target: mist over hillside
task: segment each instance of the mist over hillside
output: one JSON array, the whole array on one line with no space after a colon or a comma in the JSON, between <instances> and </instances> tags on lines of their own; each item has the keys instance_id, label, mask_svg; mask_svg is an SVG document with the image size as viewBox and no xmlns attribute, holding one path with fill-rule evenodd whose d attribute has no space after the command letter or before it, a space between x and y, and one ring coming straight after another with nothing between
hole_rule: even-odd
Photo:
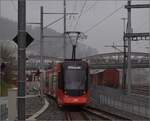
<instances>
[{"instance_id":1,"label":"mist over hillside","mask_svg":"<svg viewBox=\"0 0 150 121\"><path fill-rule=\"evenodd\" d=\"M44 41L44 55L48 56L59 57L63 57L63 38L45 38ZM3 41L7 40L11 40L16 36L17 32L17 23L12 21L5 18L0 18L0 40L4 40ZM29 34L34 38L34 42L27 48L27 54L38 55L39 55L40 47L40 28L38 27L32 27L31 25L27 25L26 29ZM77 57L83 57L92 55L97 53L97 50L86 45L82 43L78 43L77 50ZM58 36L62 34L60 33L59 33L52 29L48 28L49 29L45 29L44 32L45 35L49 35ZM72 47L70 42L67 39L66 46L66 54L69 59L71 56Z\"/></svg>"}]
</instances>

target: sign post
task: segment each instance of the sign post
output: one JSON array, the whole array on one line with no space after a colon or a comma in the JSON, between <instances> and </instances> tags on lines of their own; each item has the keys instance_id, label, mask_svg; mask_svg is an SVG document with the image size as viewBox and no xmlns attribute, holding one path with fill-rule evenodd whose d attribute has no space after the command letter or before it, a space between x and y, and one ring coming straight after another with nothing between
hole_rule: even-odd
<instances>
[{"instance_id":1,"label":"sign post","mask_svg":"<svg viewBox=\"0 0 150 121\"><path fill-rule=\"evenodd\" d=\"M25 121L25 81L26 77L25 76L26 60L26 48L33 40L33 38L27 33L26 32L26 0L18 0L18 35L12 40L18 44L18 95L17 100L18 108L17 112L18 110L18 121Z\"/></svg>"},{"instance_id":2,"label":"sign post","mask_svg":"<svg viewBox=\"0 0 150 121\"><path fill-rule=\"evenodd\" d=\"M18 38L17 36L18 44L18 103L17 101L18 105L18 121L25 121L25 63L26 53L25 55L26 47L26 0L18 0Z\"/></svg>"}]
</instances>

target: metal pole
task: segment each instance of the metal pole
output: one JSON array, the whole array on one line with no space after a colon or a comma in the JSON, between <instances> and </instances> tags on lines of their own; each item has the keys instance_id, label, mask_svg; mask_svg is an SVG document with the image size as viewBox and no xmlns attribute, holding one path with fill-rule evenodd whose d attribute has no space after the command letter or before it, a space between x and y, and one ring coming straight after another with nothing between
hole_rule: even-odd
<instances>
[{"instance_id":1,"label":"metal pole","mask_svg":"<svg viewBox=\"0 0 150 121\"><path fill-rule=\"evenodd\" d=\"M43 55L43 43L44 45L43 40L43 6L41 6L40 11L40 18L41 16L40 21L40 70L43 71L43 62L44 64ZM41 76L40 84L41 86L40 85L41 91L41 97L43 94L43 82L42 84L43 78L42 77L44 76Z\"/></svg>"},{"instance_id":2,"label":"metal pole","mask_svg":"<svg viewBox=\"0 0 150 121\"><path fill-rule=\"evenodd\" d=\"M2 10L1 6L2 2L1 0L0 1L0 17L1 19Z\"/></svg>"},{"instance_id":3,"label":"metal pole","mask_svg":"<svg viewBox=\"0 0 150 121\"><path fill-rule=\"evenodd\" d=\"M128 18L121 18L123 21L123 33L127 32L126 31L126 19Z\"/></svg>"},{"instance_id":4,"label":"metal pole","mask_svg":"<svg viewBox=\"0 0 150 121\"><path fill-rule=\"evenodd\" d=\"M128 86L128 94L130 94L131 90L131 38L128 38L128 51L127 55L128 53L127 58L127 65L128 63L127 70L127 80L128 84L127 82ZM131 23L131 8L126 9L128 10L128 20L127 29L127 33L131 33L132 32ZM131 3L131 0L128 0L128 4L130 7Z\"/></svg>"},{"instance_id":5,"label":"metal pole","mask_svg":"<svg viewBox=\"0 0 150 121\"><path fill-rule=\"evenodd\" d=\"M124 51L123 64L123 81L122 88L125 89L126 87L126 81L127 81L126 77L127 73L126 75L127 71L127 59L126 50L127 46L126 48L127 44L127 40L126 42L125 37L123 37ZM125 33L124 32L124 34L125 34Z\"/></svg>"},{"instance_id":6,"label":"metal pole","mask_svg":"<svg viewBox=\"0 0 150 121\"><path fill-rule=\"evenodd\" d=\"M148 57L149 65L149 74L150 72L150 39L149 41L148 51L149 55ZM150 81L149 84L150 86Z\"/></svg>"},{"instance_id":7,"label":"metal pole","mask_svg":"<svg viewBox=\"0 0 150 121\"><path fill-rule=\"evenodd\" d=\"M25 70L26 64L25 66L26 62L25 62L26 60L26 52L25 54L26 48L26 32L25 34L26 30L26 0L18 0L18 121L25 121Z\"/></svg>"},{"instance_id":8,"label":"metal pole","mask_svg":"<svg viewBox=\"0 0 150 121\"><path fill-rule=\"evenodd\" d=\"M126 18L121 18L123 21L123 44L124 46L123 45L124 49L123 64L123 71L122 82L123 80L122 84L122 88L125 89L126 87L126 77L127 69L127 65L126 60L127 62L126 48L127 44L126 43L125 36L124 38L125 32L126 31L125 24Z\"/></svg>"},{"instance_id":9,"label":"metal pole","mask_svg":"<svg viewBox=\"0 0 150 121\"><path fill-rule=\"evenodd\" d=\"M0 96L3 96L2 90L3 92L2 87L2 82L4 81L3 78L3 73L2 64L1 62L0 73L0 90L1 88L0 92Z\"/></svg>"},{"instance_id":10,"label":"metal pole","mask_svg":"<svg viewBox=\"0 0 150 121\"><path fill-rule=\"evenodd\" d=\"M0 96L2 96L2 68L1 70L2 64L2 60L0 56ZM1 48L0 47L0 49L1 49Z\"/></svg>"},{"instance_id":11,"label":"metal pole","mask_svg":"<svg viewBox=\"0 0 150 121\"><path fill-rule=\"evenodd\" d=\"M65 37L66 29L66 0L64 0L64 60L66 57L66 35Z\"/></svg>"}]
</instances>

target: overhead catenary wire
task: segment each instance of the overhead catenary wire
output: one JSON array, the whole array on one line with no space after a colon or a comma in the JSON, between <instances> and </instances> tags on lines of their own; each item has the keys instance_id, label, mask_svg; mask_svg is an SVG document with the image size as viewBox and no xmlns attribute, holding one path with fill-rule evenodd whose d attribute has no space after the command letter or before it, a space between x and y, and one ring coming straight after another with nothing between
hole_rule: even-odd
<instances>
[{"instance_id":1,"label":"overhead catenary wire","mask_svg":"<svg viewBox=\"0 0 150 121\"><path fill-rule=\"evenodd\" d=\"M108 15L106 16L95 24L85 31L85 33L87 33L92 30L100 24L104 22L106 20L112 16L117 12L125 6L122 6L118 8Z\"/></svg>"},{"instance_id":2,"label":"overhead catenary wire","mask_svg":"<svg viewBox=\"0 0 150 121\"><path fill-rule=\"evenodd\" d=\"M85 0L85 1L81 9L81 11L76 23L74 27L74 31L75 30L79 22L79 20L83 12L85 7L88 0Z\"/></svg>"},{"instance_id":3,"label":"overhead catenary wire","mask_svg":"<svg viewBox=\"0 0 150 121\"><path fill-rule=\"evenodd\" d=\"M63 19L65 17L62 17L58 19L45 26L43 29L45 29L54 24Z\"/></svg>"},{"instance_id":4,"label":"overhead catenary wire","mask_svg":"<svg viewBox=\"0 0 150 121\"><path fill-rule=\"evenodd\" d=\"M94 8L96 6L98 1L94 1L94 3L88 8L87 8L86 12L88 12Z\"/></svg>"},{"instance_id":5,"label":"overhead catenary wire","mask_svg":"<svg viewBox=\"0 0 150 121\"><path fill-rule=\"evenodd\" d=\"M74 1L74 7L73 5L72 13L76 11L77 7L77 2L79 1L75 0L77 1ZM72 15L70 15L70 23L69 28L72 28L73 21L75 18L73 14L73 20L71 19L72 17Z\"/></svg>"},{"instance_id":6,"label":"overhead catenary wire","mask_svg":"<svg viewBox=\"0 0 150 121\"><path fill-rule=\"evenodd\" d=\"M83 12L86 13L90 11L96 6L98 1L96 1L98 0L94 1L94 3ZM72 12L76 11L77 7L77 1L79 0L76 0L73 7L73 11ZM73 15L73 21L70 16L70 20L71 22L69 26L71 29L73 22L74 19L75 21L75 17ZM87 1L88 3L88 0ZM82 14L83 14L83 13L82 12Z\"/></svg>"},{"instance_id":7,"label":"overhead catenary wire","mask_svg":"<svg viewBox=\"0 0 150 121\"><path fill-rule=\"evenodd\" d=\"M98 0L94 1L94 3L84 11L84 13L86 13L90 11L96 6L98 1L96 1ZM73 21L71 21L70 27L71 29L72 25ZM76 1L76 5L73 7L76 8L74 7L77 6L77 2L78 0ZM73 11L77 11L75 10L77 9L73 9ZM73 15L73 19L75 18ZM83 15L83 11L82 13ZM88 0L87 1L88 3Z\"/></svg>"}]
</instances>

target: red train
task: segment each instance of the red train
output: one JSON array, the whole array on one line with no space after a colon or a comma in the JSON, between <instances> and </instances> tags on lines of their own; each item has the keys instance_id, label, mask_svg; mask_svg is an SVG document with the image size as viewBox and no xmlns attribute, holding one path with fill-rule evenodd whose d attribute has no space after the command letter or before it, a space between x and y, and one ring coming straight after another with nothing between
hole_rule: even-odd
<instances>
[{"instance_id":1,"label":"red train","mask_svg":"<svg viewBox=\"0 0 150 121\"><path fill-rule=\"evenodd\" d=\"M45 92L47 94L51 95L56 98L56 100L59 106L60 106L72 105L83 106L89 103L89 97L88 80L89 70L88 65L87 63L81 60L65 60L64 62L57 64L54 68L47 71L46 74Z\"/></svg>"},{"instance_id":2,"label":"red train","mask_svg":"<svg viewBox=\"0 0 150 121\"><path fill-rule=\"evenodd\" d=\"M102 85L115 88L119 87L119 71L116 69L106 69L108 70L104 70L104 71L93 74L91 74L91 79L93 84L96 85Z\"/></svg>"}]
</instances>

